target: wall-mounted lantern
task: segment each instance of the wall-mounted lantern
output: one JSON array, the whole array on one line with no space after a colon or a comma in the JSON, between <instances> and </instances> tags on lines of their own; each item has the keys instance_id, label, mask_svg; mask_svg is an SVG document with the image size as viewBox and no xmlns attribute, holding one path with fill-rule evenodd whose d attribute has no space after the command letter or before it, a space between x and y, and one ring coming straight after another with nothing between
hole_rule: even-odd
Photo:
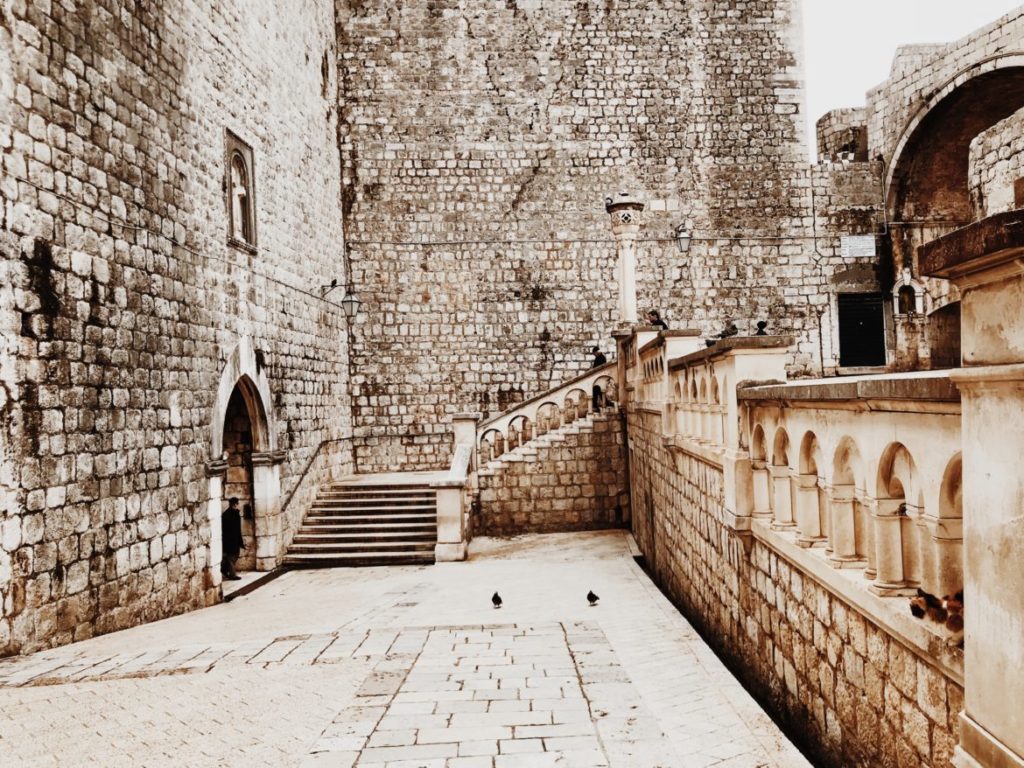
<instances>
[{"instance_id":1,"label":"wall-mounted lantern","mask_svg":"<svg viewBox=\"0 0 1024 768\"><path fill-rule=\"evenodd\" d=\"M692 240L692 235L685 224L680 224L675 231L675 240L680 253L685 255L689 251Z\"/></svg>"}]
</instances>

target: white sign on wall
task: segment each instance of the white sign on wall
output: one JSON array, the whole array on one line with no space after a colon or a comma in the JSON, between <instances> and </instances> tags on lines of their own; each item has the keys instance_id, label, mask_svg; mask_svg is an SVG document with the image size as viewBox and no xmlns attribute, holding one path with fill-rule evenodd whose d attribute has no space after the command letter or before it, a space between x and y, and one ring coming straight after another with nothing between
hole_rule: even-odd
<instances>
[{"instance_id":1,"label":"white sign on wall","mask_svg":"<svg viewBox=\"0 0 1024 768\"><path fill-rule=\"evenodd\" d=\"M876 239L874 235L845 235L841 237L841 256L844 258L872 258L876 256Z\"/></svg>"}]
</instances>

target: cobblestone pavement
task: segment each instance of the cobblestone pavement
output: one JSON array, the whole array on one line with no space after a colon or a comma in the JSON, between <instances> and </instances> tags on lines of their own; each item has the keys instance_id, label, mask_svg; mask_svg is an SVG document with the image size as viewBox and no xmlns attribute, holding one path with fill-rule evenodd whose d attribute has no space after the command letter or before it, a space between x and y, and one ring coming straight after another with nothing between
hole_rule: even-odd
<instances>
[{"instance_id":1,"label":"cobblestone pavement","mask_svg":"<svg viewBox=\"0 0 1024 768\"><path fill-rule=\"evenodd\" d=\"M268 766L399 768L597 768L800 767L808 764L633 562L627 534L601 533L476 540L470 562L432 566L292 572L231 603L34 655L0 662L0 753L3 766ZM489 596L497 589L506 601L502 609L492 609ZM584 597L590 588L602 596L592 609Z\"/></svg>"}]
</instances>

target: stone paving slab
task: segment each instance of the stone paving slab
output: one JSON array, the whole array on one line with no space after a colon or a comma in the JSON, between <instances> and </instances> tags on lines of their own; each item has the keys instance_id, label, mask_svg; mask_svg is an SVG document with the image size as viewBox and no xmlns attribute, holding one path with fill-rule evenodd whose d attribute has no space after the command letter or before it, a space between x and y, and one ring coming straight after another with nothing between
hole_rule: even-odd
<instances>
[{"instance_id":1,"label":"stone paving slab","mask_svg":"<svg viewBox=\"0 0 1024 768\"><path fill-rule=\"evenodd\" d=\"M0 763L21 766L330 766L390 768L536 768L546 766L600 768L788 768L808 765L632 560L628 536L620 531L476 541L470 562L435 566L292 572L228 604L0 664ZM500 588L506 606L494 611L488 598ZM591 587L603 597L593 609L583 597Z\"/></svg>"}]
</instances>

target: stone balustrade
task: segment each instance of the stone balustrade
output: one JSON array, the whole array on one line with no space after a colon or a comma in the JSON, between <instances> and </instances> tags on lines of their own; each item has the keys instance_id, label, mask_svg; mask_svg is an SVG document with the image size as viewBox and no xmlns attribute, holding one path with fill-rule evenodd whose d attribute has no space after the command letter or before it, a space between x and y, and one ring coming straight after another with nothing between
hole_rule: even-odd
<instances>
[{"instance_id":1,"label":"stone balustrade","mask_svg":"<svg viewBox=\"0 0 1024 768\"><path fill-rule=\"evenodd\" d=\"M799 547L817 549L833 568L860 568L871 590L881 596L911 594L919 587L940 597L963 588L960 427L960 395L946 371L799 382L739 389L743 447L751 458L752 516L765 522L768 530L791 536Z\"/></svg>"},{"instance_id":2,"label":"stone balustrade","mask_svg":"<svg viewBox=\"0 0 1024 768\"><path fill-rule=\"evenodd\" d=\"M484 422L478 428L477 446L481 462L488 462L511 450L529 442L534 438L547 433L588 414L592 407L593 386L600 386L605 403L614 402L618 399L615 362L610 362L602 366L594 368L556 388L524 402L503 413Z\"/></svg>"}]
</instances>

